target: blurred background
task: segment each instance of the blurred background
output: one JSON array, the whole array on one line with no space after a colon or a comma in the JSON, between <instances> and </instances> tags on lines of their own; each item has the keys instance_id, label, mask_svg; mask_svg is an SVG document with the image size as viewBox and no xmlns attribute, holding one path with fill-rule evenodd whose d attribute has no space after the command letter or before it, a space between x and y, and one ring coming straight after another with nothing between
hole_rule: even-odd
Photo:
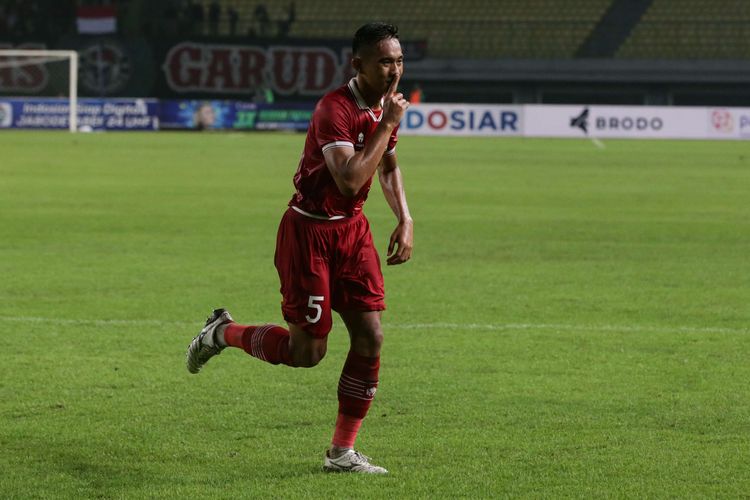
<instances>
[{"instance_id":1,"label":"blurred background","mask_svg":"<svg viewBox=\"0 0 750 500\"><path fill-rule=\"evenodd\" d=\"M359 25L375 19L398 24L407 62L402 89L427 102L669 105L708 106L750 106L750 3L746 0L494 0L349 1L229 0L0 0L0 48L71 49L78 51L81 61L78 89L79 96L210 99L231 99L258 103L311 102L352 76L348 66L351 36ZM51 78L46 87L11 72L7 66L0 66L0 95L54 95L62 93Z\"/></svg>"}]
</instances>

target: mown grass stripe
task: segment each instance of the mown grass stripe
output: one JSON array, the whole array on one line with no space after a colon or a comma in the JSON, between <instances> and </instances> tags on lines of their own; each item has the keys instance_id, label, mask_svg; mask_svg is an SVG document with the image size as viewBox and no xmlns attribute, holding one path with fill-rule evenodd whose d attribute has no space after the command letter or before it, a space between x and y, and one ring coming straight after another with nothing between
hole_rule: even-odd
<instances>
[{"instance_id":1,"label":"mown grass stripe","mask_svg":"<svg viewBox=\"0 0 750 500\"><path fill-rule=\"evenodd\" d=\"M480 330L500 331L509 330L543 330L586 331L590 332L603 331L642 333L647 332L670 334L677 333L744 334L750 333L750 328L676 326L672 327L641 325L606 325L572 324L526 323L504 323L492 324L435 322L437 323L416 323L384 324L383 327L387 329L427 330L437 329ZM166 324L190 327L195 327L199 322L191 322L148 319L137 320L117 319L46 318L42 317L9 316L0 316L0 321L56 324L69 325L116 326L157 326ZM260 321L248 321L247 324L264 323Z\"/></svg>"}]
</instances>

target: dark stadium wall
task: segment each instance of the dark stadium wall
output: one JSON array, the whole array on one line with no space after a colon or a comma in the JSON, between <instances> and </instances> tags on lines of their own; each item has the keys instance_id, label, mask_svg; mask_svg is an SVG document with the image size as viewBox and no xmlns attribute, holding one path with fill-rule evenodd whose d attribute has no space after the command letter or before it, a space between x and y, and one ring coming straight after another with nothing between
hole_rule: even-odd
<instances>
[{"instance_id":1,"label":"dark stadium wall","mask_svg":"<svg viewBox=\"0 0 750 500\"><path fill-rule=\"evenodd\" d=\"M150 40L140 37L66 35L54 40L0 42L0 48L30 48L75 49L80 55L79 94L83 97L151 97L173 99L227 99L251 101L259 88L268 87L279 103L310 103L351 77L349 41L341 40L245 40L217 38ZM557 103L750 106L750 60L638 60L609 58L597 59L522 60L510 59L481 60L465 59L443 59L426 57L427 44L423 41L404 41L405 53L409 55L401 88L407 92L419 83L426 102L499 103ZM22 79L8 68L0 69L0 95L55 96L65 92L67 76L51 74L42 90L32 76L41 72L41 67L28 66Z\"/></svg>"}]
</instances>

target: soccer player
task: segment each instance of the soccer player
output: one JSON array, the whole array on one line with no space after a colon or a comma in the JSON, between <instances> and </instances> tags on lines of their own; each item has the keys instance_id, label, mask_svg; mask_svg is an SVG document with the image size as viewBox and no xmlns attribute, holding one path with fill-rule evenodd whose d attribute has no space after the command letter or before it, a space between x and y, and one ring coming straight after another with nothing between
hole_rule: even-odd
<instances>
[{"instance_id":1,"label":"soccer player","mask_svg":"<svg viewBox=\"0 0 750 500\"><path fill-rule=\"evenodd\" d=\"M397 133L400 121L409 104L397 89L403 70L403 56L396 27L385 23L370 23L361 27L354 36L352 62L356 75L345 85L324 96L318 103L311 119L302 156L294 180L296 190L281 221L277 237L275 263L281 282L282 310L288 329L275 325L246 326L236 323L225 309L216 309L187 349L187 368L196 374L207 361L228 346L244 349L250 355L269 363L300 367L314 367L326 354L327 336L332 326L331 310L338 312L350 333L350 348L338 385L339 408L331 445L324 458L324 470L382 474L388 472L354 449L357 433L373 399L377 386L382 341L381 314L385 308L383 277L367 220L362 211L374 174L378 171L383 193L398 222L389 240L387 265L399 265L410 259L413 242L413 222L408 209L396 153Z\"/></svg>"}]
</instances>

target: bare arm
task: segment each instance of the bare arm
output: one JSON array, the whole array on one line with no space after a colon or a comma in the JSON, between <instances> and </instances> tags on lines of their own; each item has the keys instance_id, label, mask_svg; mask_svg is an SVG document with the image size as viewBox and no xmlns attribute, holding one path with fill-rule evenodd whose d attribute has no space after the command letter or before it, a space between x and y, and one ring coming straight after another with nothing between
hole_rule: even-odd
<instances>
[{"instance_id":1,"label":"bare arm","mask_svg":"<svg viewBox=\"0 0 750 500\"><path fill-rule=\"evenodd\" d=\"M393 81L384 99L382 118L371 138L367 142L363 150L355 153L354 149L350 147L341 147L331 148L324 152L326 163L339 190L344 196L351 197L355 196L369 179L373 176L386 149L391 134L400 121L408 104L401 93L396 92L400 74Z\"/></svg>"},{"instance_id":2,"label":"bare arm","mask_svg":"<svg viewBox=\"0 0 750 500\"><path fill-rule=\"evenodd\" d=\"M403 186L403 182L396 155L384 156L379 168L379 178L384 196L389 205L398 219L398 225L391 235L389 243L387 265L397 265L410 260L413 246L413 221L410 214Z\"/></svg>"}]
</instances>

